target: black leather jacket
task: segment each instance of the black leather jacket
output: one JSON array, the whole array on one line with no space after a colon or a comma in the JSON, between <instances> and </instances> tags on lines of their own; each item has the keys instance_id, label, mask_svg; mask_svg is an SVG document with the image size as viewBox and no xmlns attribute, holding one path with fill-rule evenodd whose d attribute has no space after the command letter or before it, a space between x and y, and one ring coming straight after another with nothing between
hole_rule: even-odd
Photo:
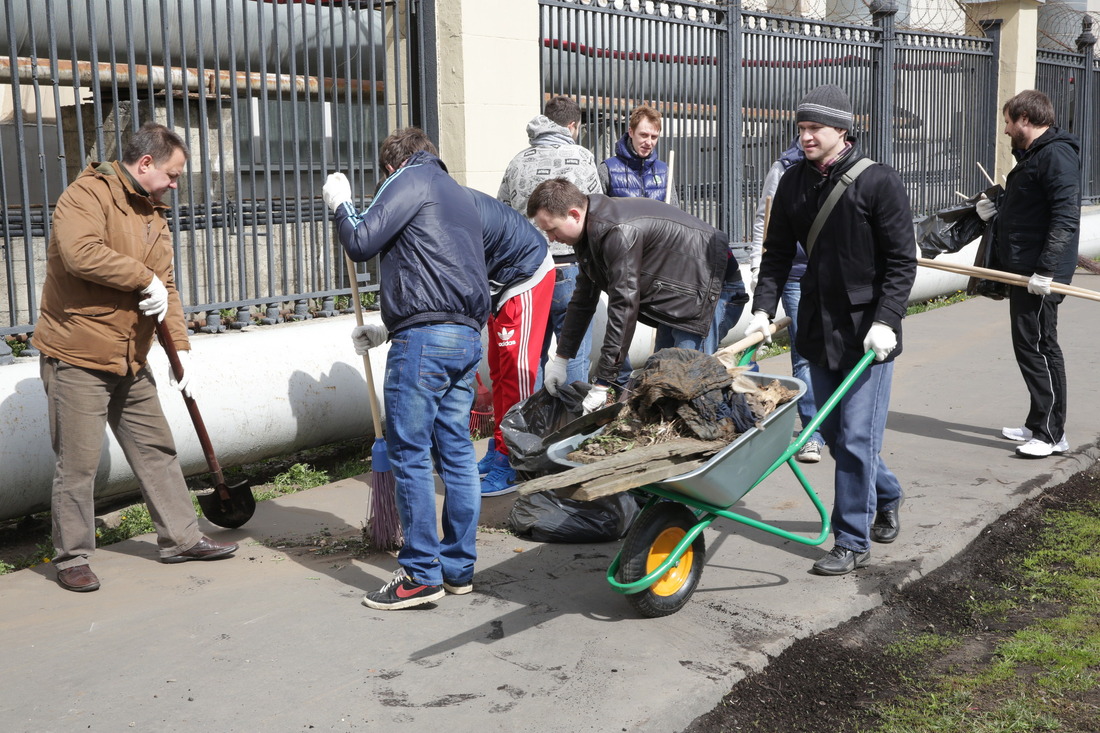
<instances>
[{"instance_id":1,"label":"black leather jacket","mask_svg":"<svg viewBox=\"0 0 1100 733\"><path fill-rule=\"evenodd\" d=\"M611 381L618 377L620 364L627 353L638 321L650 326L663 324L701 335L709 330L731 256L726 235L703 221L665 203L643 198L612 198L596 194L589 195L583 237L575 246L579 269L576 286L559 339L558 354L573 357L597 307L601 291L608 295L607 322L604 339L594 377ZM730 279L741 280L736 266L730 268Z\"/></svg>"}]
</instances>

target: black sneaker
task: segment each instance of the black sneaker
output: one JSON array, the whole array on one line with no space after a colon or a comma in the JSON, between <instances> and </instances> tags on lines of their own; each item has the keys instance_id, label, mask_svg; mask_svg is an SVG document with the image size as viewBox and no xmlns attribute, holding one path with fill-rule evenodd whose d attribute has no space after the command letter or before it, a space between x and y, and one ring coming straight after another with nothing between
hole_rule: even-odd
<instances>
[{"instance_id":1,"label":"black sneaker","mask_svg":"<svg viewBox=\"0 0 1100 733\"><path fill-rule=\"evenodd\" d=\"M813 566L813 572L822 575L834 576L847 574L860 567L865 566L870 559L870 550L860 553L843 547L835 546L832 550L816 562Z\"/></svg>"},{"instance_id":2,"label":"black sneaker","mask_svg":"<svg viewBox=\"0 0 1100 733\"><path fill-rule=\"evenodd\" d=\"M362 604L368 607L379 610L393 610L418 606L432 602L441 598L446 594L441 585L425 585L417 582L409 576L403 568L399 568L393 575L392 579L378 591L366 594L362 600Z\"/></svg>"}]
</instances>

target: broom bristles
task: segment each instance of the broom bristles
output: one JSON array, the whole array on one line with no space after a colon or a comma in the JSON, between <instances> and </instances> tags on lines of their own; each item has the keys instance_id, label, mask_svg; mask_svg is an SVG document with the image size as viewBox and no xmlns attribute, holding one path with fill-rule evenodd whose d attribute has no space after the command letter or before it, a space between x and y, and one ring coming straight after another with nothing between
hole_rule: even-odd
<instances>
[{"instance_id":1,"label":"broom bristles","mask_svg":"<svg viewBox=\"0 0 1100 733\"><path fill-rule=\"evenodd\" d=\"M398 550L405 543L396 504L396 489L395 480L390 469L385 443L381 438L377 438L372 448L372 466L371 489L368 499L368 517L366 525L367 537L373 547L382 550Z\"/></svg>"}]
</instances>

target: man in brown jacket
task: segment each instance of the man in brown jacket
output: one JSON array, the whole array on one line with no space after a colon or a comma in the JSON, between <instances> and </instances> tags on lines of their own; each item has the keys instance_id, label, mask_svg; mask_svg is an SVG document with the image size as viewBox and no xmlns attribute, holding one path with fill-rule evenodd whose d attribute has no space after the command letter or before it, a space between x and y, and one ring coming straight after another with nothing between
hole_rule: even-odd
<instances>
[{"instance_id":1,"label":"man in brown jacket","mask_svg":"<svg viewBox=\"0 0 1100 733\"><path fill-rule=\"evenodd\" d=\"M189 345L180 298L174 284L172 242L161 196L175 187L189 156L182 138L162 125L147 123L127 140L121 162L91 164L60 196L55 208L39 320L33 337L41 355L41 376L47 397L52 445L57 456L52 492L52 520L58 583L65 589L81 592L98 590L100 582L87 563L95 548L93 490L107 424L111 428L139 482L157 533L161 562L217 559L235 552L237 544L217 544L201 534L168 425L159 403L155 381L146 362L157 321L165 321L179 350L185 373L175 386L189 396Z\"/></svg>"}]
</instances>

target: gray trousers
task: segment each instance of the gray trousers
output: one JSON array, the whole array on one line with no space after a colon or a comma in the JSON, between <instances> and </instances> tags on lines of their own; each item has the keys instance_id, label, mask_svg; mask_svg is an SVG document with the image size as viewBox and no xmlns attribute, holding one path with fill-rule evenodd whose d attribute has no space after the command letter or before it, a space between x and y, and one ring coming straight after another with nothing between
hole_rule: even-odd
<instances>
[{"instance_id":1,"label":"gray trousers","mask_svg":"<svg viewBox=\"0 0 1100 733\"><path fill-rule=\"evenodd\" d=\"M125 376L77 367L43 355L39 365L46 394L52 444L57 460L52 487L52 519L56 566L60 569L86 564L95 549L94 506L93 491L105 436L105 425L109 425L140 485L157 533L160 557L167 557L187 550L201 539L195 512L176 453L173 437L160 405L155 382L147 366L134 375Z\"/></svg>"}]
</instances>

